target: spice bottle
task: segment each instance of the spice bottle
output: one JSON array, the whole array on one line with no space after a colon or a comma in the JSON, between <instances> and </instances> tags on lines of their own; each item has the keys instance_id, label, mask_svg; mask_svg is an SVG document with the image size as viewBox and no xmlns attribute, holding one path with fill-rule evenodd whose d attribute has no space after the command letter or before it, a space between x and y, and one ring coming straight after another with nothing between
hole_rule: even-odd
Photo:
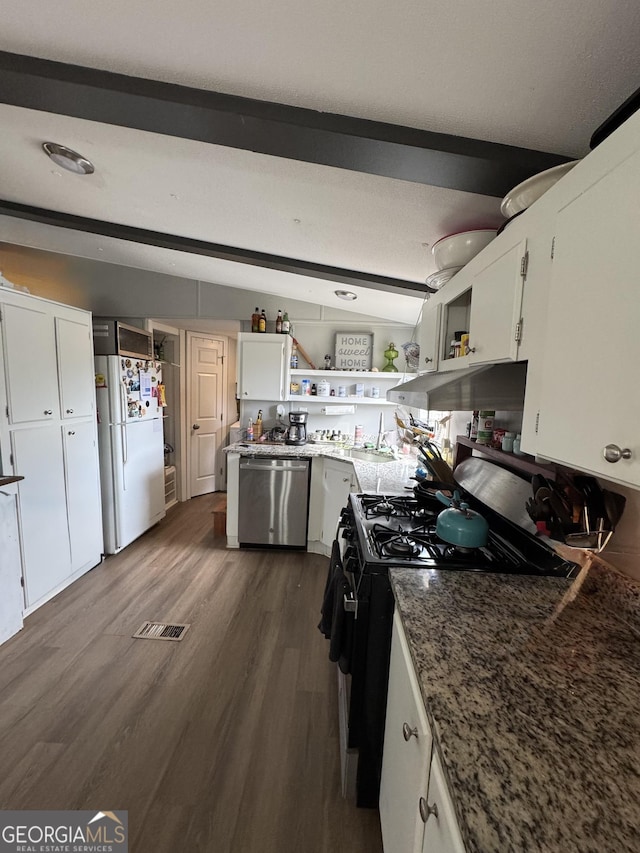
<instances>
[{"instance_id":1,"label":"spice bottle","mask_svg":"<svg viewBox=\"0 0 640 853\"><path fill-rule=\"evenodd\" d=\"M265 309L263 308L259 318L259 332L264 333L266 332L266 325L267 321L266 316Z\"/></svg>"},{"instance_id":2,"label":"spice bottle","mask_svg":"<svg viewBox=\"0 0 640 853\"><path fill-rule=\"evenodd\" d=\"M479 413L479 420L477 438L477 444L490 444L493 437L495 410L481 410Z\"/></svg>"}]
</instances>

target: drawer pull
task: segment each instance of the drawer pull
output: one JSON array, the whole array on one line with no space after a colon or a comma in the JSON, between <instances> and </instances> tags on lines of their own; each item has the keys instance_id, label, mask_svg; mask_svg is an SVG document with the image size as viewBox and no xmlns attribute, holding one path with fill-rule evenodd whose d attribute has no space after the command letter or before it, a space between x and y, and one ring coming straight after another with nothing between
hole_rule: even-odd
<instances>
[{"instance_id":1,"label":"drawer pull","mask_svg":"<svg viewBox=\"0 0 640 853\"><path fill-rule=\"evenodd\" d=\"M436 802L432 805L428 804L425 798L421 797L419 800L419 810L420 816L423 822L426 823L432 814L438 820L438 808Z\"/></svg>"},{"instance_id":2,"label":"drawer pull","mask_svg":"<svg viewBox=\"0 0 640 853\"><path fill-rule=\"evenodd\" d=\"M405 741L408 742L413 735L418 740L418 732L417 727L411 728L407 722L404 722L402 728L403 736Z\"/></svg>"},{"instance_id":3,"label":"drawer pull","mask_svg":"<svg viewBox=\"0 0 640 853\"><path fill-rule=\"evenodd\" d=\"M603 455L605 460L610 463L616 463L622 459L630 459L632 455L632 451L628 448L621 449L617 444L607 444L603 450Z\"/></svg>"}]
</instances>

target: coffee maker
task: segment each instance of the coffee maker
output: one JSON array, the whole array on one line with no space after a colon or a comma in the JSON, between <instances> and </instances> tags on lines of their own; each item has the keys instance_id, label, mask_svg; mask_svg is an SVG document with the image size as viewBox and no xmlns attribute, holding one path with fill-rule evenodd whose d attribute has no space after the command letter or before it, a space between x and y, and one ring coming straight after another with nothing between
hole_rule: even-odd
<instances>
[{"instance_id":1,"label":"coffee maker","mask_svg":"<svg viewBox=\"0 0 640 853\"><path fill-rule=\"evenodd\" d=\"M304 445L307 441L307 432L306 425L308 416L308 412L294 411L289 413L289 426L287 434L286 444L291 445Z\"/></svg>"}]
</instances>

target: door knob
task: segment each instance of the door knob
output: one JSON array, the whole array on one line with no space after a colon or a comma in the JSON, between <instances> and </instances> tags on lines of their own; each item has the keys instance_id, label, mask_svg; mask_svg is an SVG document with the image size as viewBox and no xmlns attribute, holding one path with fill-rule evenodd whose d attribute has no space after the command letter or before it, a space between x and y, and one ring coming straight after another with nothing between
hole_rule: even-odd
<instances>
[{"instance_id":1,"label":"door knob","mask_svg":"<svg viewBox=\"0 0 640 853\"><path fill-rule=\"evenodd\" d=\"M71 408L66 410L66 413L71 414L75 411Z\"/></svg>"},{"instance_id":2,"label":"door knob","mask_svg":"<svg viewBox=\"0 0 640 853\"><path fill-rule=\"evenodd\" d=\"M44 409L44 414L47 415L52 415L52 413L53 413L51 409L46 409L45 411Z\"/></svg>"},{"instance_id":3,"label":"door knob","mask_svg":"<svg viewBox=\"0 0 640 853\"><path fill-rule=\"evenodd\" d=\"M192 427L193 430L198 430L200 429L200 425L198 424L193 424Z\"/></svg>"},{"instance_id":4,"label":"door knob","mask_svg":"<svg viewBox=\"0 0 640 853\"><path fill-rule=\"evenodd\" d=\"M617 444L607 444L603 450L603 455L606 461L610 463L615 463L623 459L630 459L632 455L632 451L628 448L621 449Z\"/></svg>"}]
</instances>

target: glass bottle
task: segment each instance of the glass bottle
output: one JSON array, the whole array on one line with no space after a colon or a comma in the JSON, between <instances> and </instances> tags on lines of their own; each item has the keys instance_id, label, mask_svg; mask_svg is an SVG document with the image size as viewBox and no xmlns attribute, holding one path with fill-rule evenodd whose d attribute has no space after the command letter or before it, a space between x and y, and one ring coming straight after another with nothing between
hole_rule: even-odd
<instances>
[{"instance_id":1,"label":"glass bottle","mask_svg":"<svg viewBox=\"0 0 640 853\"><path fill-rule=\"evenodd\" d=\"M259 332L264 333L266 332L266 323L267 321L266 316L265 309L263 308L259 318Z\"/></svg>"},{"instance_id":2,"label":"glass bottle","mask_svg":"<svg viewBox=\"0 0 640 853\"><path fill-rule=\"evenodd\" d=\"M285 311L282 322L282 334L290 334L290 322L287 311Z\"/></svg>"},{"instance_id":3,"label":"glass bottle","mask_svg":"<svg viewBox=\"0 0 640 853\"><path fill-rule=\"evenodd\" d=\"M283 331L283 318L282 311L279 309L277 313L275 330L277 334L281 334Z\"/></svg>"},{"instance_id":4,"label":"glass bottle","mask_svg":"<svg viewBox=\"0 0 640 853\"><path fill-rule=\"evenodd\" d=\"M388 349L384 353L384 358L388 361L382 369L382 372L398 372L398 369L393 362L399 356L398 350L396 350L393 342L390 342Z\"/></svg>"},{"instance_id":5,"label":"glass bottle","mask_svg":"<svg viewBox=\"0 0 640 853\"><path fill-rule=\"evenodd\" d=\"M298 359L297 348L295 344L293 344L291 353L290 366L291 369L298 369Z\"/></svg>"},{"instance_id":6,"label":"glass bottle","mask_svg":"<svg viewBox=\"0 0 640 853\"><path fill-rule=\"evenodd\" d=\"M259 330L260 313L258 307L256 307L254 312L251 318L251 332L257 333Z\"/></svg>"}]
</instances>

